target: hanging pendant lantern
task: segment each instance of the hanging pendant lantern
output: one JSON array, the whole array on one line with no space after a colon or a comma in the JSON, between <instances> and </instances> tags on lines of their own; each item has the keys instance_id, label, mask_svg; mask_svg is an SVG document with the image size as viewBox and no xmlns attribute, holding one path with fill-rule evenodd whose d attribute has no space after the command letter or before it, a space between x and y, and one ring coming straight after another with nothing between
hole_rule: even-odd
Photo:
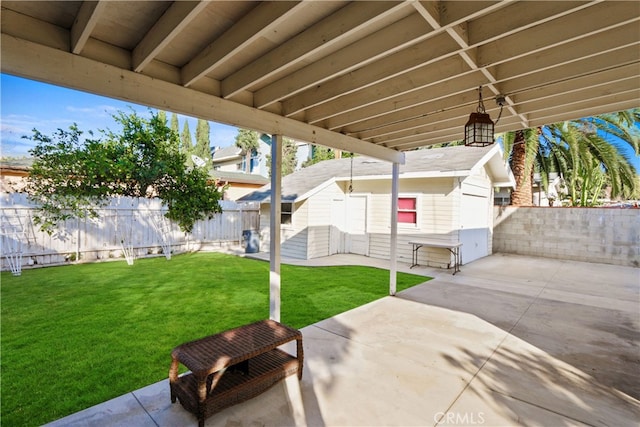
<instances>
[{"instance_id":1,"label":"hanging pendant lantern","mask_svg":"<svg viewBox=\"0 0 640 427\"><path fill-rule=\"evenodd\" d=\"M488 113L486 113L482 97L482 87L480 86L478 90L479 92L479 102L476 112L471 113L468 121L465 126L465 131L464 142L465 146L483 147L494 143L494 123L491 119Z\"/></svg>"}]
</instances>

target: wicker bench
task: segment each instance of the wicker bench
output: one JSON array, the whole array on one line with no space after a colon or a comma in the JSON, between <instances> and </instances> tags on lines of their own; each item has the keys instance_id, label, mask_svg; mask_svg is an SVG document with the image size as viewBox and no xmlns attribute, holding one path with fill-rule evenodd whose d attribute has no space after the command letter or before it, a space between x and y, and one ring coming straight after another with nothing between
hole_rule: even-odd
<instances>
[{"instance_id":1,"label":"wicker bench","mask_svg":"<svg viewBox=\"0 0 640 427\"><path fill-rule=\"evenodd\" d=\"M295 374L302 379L303 361L302 334L297 330L286 326L272 320L265 320L243 326L214 335L179 345L172 352L172 361L169 373L171 400L174 404L177 398L183 407L198 418L200 427L204 426L205 419L223 409L254 397L263 392L287 376ZM297 343L297 358L277 348L282 345L293 340ZM179 377L178 371L180 363L191 371Z\"/></svg>"}]
</instances>

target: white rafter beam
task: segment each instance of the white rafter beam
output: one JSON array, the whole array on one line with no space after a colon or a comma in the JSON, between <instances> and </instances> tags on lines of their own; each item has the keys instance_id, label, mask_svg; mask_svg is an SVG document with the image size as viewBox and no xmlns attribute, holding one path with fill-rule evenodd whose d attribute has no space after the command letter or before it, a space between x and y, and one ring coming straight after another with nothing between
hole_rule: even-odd
<instances>
[{"instance_id":1,"label":"white rafter beam","mask_svg":"<svg viewBox=\"0 0 640 427\"><path fill-rule=\"evenodd\" d=\"M71 29L70 36L71 49L72 53L77 54L81 52L89 38L91 33L98 21L100 15L106 5L106 1L84 1L81 6Z\"/></svg>"},{"instance_id":2,"label":"white rafter beam","mask_svg":"<svg viewBox=\"0 0 640 427\"><path fill-rule=\"evenodd\" d=\"M229 98L243 90L272 76L276 73L315 54L318 50L326 49L351 34L361 31L373 22L382 19L398 10L398 8L405 7L405 3L389 2L374 2L368 3L367 8L362 8L359 2L353 2L318 22L306 30L294 37L222 80L222 90L224 98Z\"/></svg>"},{"instance_id":3,"label":"white rafter beam","mask_svg":"<svg viewBox=\"0 0 640 427\"><path fill-rule=\"evenodd\" d=\"M298 9L305 6L303 2L281 1L266 1L261 3L249 13L242 18L232 27L204 49L188 63L181 70L183 85L189 86L213 70L221 63L270 31L284 24L288 17Z\"/></svg>"},{"instance_id":4,"label":"white rafter beam","mask_svg":"<svg viewBox=\"0 0 640 427\"><path fill-rule=\"evenodd\" d=\"M255 92L255 106L260 108L318 85L344 76L353 71L373 64L378 60L398 52L404 51L410 46L428 37L433 31L417 15L411 15L347 46L342 49L316 61Z\"/></svg>"},{"instance_id":5,"label":"white rafter beam","mask_svg":"<svg viewBox=\"0 0 640 427\"><path fill-rule=\"evenodd\" d=\"M134 49L132 53L132 63L134 71L141 72L154 58L165 47L203 10L207 7L207 1L177 1L172 4Z\"/></svg>"}]
</instances>

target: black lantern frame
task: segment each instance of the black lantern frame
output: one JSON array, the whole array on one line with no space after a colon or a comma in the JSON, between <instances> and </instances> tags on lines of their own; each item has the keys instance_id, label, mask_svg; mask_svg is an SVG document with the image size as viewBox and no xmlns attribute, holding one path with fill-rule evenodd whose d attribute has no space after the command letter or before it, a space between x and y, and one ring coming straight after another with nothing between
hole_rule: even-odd
<instances>
[{"instance_id":1,"label":"black lantern frame","mask_svg":"<svg viewBox=\"0 0 640 427\"><path fill-rule=\"evenodd\" d=\"M479 101L477 111L473 113L471 113L468 121L465 126L464 146L482 147L493 144L495 142L494 135L494 123L491 119L489 114L485 110L482 97L482 87L479 87Z\"/></svg>"}]
</instances>

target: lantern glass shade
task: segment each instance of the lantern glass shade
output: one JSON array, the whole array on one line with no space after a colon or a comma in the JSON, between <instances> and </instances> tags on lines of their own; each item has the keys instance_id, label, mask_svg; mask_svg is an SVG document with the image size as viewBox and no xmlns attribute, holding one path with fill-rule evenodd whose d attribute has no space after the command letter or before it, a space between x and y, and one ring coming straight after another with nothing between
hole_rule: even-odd
<instances>
[{"instance_id":1,"label":"lantern glass shade","mask_svg":"<svg viewBox=\"0 0 640 427\"><path fill-rule=\"evenodd\" d=\"M477 112L478 113L471 113L468 121L465 126L465 133L464 142L465 146L472 146L483 147L494 143L494 124L489 115L489 114Z\"/></svg>"}]
</instances>

